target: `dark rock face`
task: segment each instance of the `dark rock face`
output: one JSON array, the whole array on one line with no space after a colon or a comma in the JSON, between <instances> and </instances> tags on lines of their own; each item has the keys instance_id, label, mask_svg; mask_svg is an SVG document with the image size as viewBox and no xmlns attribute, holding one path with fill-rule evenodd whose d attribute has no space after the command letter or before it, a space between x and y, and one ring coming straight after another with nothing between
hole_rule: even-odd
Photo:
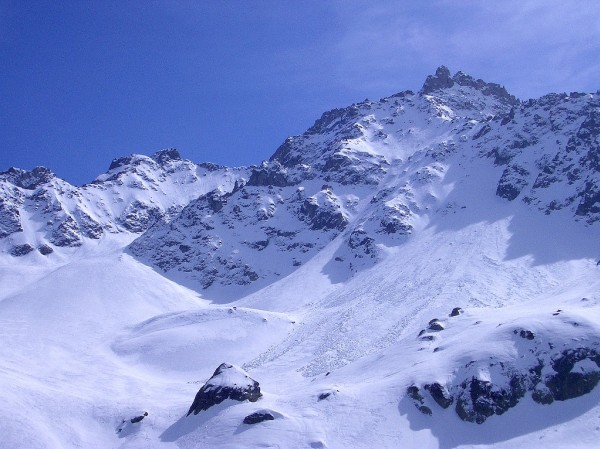
<instances>
[{"instance_id":1,"label":"dark rock face","mask_svg":"<svg viewBox=\"0 0 600 449\"><path fill-rule=\"evenodd\" d=\"M545 382L546 386L555 400L563 401L581 396L590 392L596 387L600 378L600 370L593 370L586 372L573 372L576 363L588 360L594 363L600 369L600 353L592 349L586 348L580 348L573 350L566 350L558 357L552 361L552 367L556 374L549 376Z\"/></svg>"},{"instance_id":2,"label":"dark rock face","mask_svg":"<svg viewBox=\"0 0 600 449\"><path fill-rule=\"evenodd\" d=\"M10 253L12 256L19 257L28 254L34 250L34 249L31 245L27 244L24 244L20 245L15 245L12 249L11 247Z\"/></svg>"},{"instance_id":3,"label":"dark rock face","mask_svg":"<svg viewBox=\"0 0 600 449\"><path fill-rule=\"evenodd\" d=\"M359 117L359 108L355 105L345 108L337 108L323 113L320 119L316 120L312 127L307 130L305 134L321 134L326 132L330 132L338 125L345 122L352 121Z\"/></svg>"},{"instance_id":4,"label":"dark rock face","mask_svg":"<svg viewBox=\"0 0 600 449\"><path fill-rule=\"evenodd\" d=\"M464 421L480 424L493 415L501 415L518 404L521 399L530 393L533 400L540 404L550 404L556 400L562 401L578 397L591 392L600 383L600 352L593 348L583 347L565 350L549 355L546 349L549 345L544 344L535 346L527 352L533 355L530 366L522 368L511 362L471 362L463 368L467 370L478 367L475 371L495 370L494 383L485 376L472 375L448 386L437 383L426 384L422 387L440 407L447 408L454 403L457 415ZM432 412L418 386L412 385L407 391L407 395L414 401L417 409L429 416ZM534 338L532 331L523 330L515 332L517 336L533 342Z\"/></svg>"},{"instance_id":5,"label":"dark rock face","mask_svg":"<svg viewBox=\"0 0 600 449\"><path fill-rule=\"evenodd\" d=\"M270 161L276 161L285 167L294 167L302 162L300 155L294 153L294 138L288 137L280 147L278 148L270 159Z\"/></svg>"},{"instance_id":6,"label":"dark rock face","mask_svg":"<svg viewBox=\"0 0 600 449\"><path fill-rule=\"evenodd\" d=\"M429 94L437 90L442 89L449 88L453 86L454 82L451 77L450 72L448 68L444 66L441 66L437 68L435 75L429 75L426 80L421 90L422 94Z\"/></svg>"},{"instance_id":7,"label":"dark rock face","mask_svg":"<svg viewBox=\"0 0 600 449\"><path fill-rule=\"evenodd\" d=\"M274 420L276 418L270 413L265 411L263 412L256 412L249 415L244 418L243 423L251 425L251 424L255 424L266 421Z\"/></svg>"},{"instance_id":8,"label":"dark rock face","mask_svg":"<svg viewBox=\"0 0 600 449\"><path fill-rule=\"evenodd\" d=\"M359 162L354 158L340 152L335 152L326 159L323 169L325 176L325 180L329 182L337 182L343 185L358 185L362 184L369 185L377 185L387 171L387 163L384 158L377 156L365 154L361 154L361 161ZM360 136L352 136L352 138L357 138Z\"/></svg>"},{"instance_id":9,"label":"dark rock face","mask_svg":"<svg viewBox=\"0 0 600 449\"><path fill-rule=\"evenodd\" d=\"M474 422L480 424L484 422L487 418L495 414L500 415L516 405L520 399L524 396L527 390L527 381L524 375L514 374L510 377L508 386L503 388L496 387L493 383L475 378L464 381L460 384L460 391L457 397L456 408L456 412L463 421Z\"/></svg>"},{"instance_id":10,"label":"dark rock face","mask_svg":"<svg viewBox=\"0 0 600 449\"><path fill-rule=\"evenodd\" d=\"M133 161L133 156L126 156L124 157L116 158L112 160L110 165L109 167L109 171L123 166L128 165Z\"/></svg>"},{"instance_id":11,"label":"dark rock face","mask_svg":"<svg viewBox=\"0 0 600 449\"><path fill-rule=\"evenodd\" d=\"M287 172L285 168L277 162L273 162L270 164L263 164L258 168L253 170L247 184L249 186L267 186L284 187L294 185L294 182L288 180Z\"/></svg>"},{"instance_id":12,"label":"dark rock face","mask_svg":"<svg viewBox=\"0 0 600 449\"><path fill-rule=\"evenodd\" d=\"M367 234L367 232L359 228L351 232L347 242L348 246L353 250L358 257L363 256L368 256L372 258L376 257L377 253L377 250L375 246L375 240Z\"/></svg>"},{"instance_id":13,"label":"dark rock face","mask_svg":"<svg viewBox=\"0 0 600 449\"><path fill-rule=\"evenodd\" d=\"M333 393L329 392L325 392L320 394L319 393L318 400L321 401L327 399Z\"/></svg>"},{"instance_id":14,"label":"dark rock face","mask_svg":"<svg viewBox=\"0 0 600 449\"><path fill-rule=\"evenodd\" d=\"M21 218L19 210L16 204L0 199L0 238L6 237L14 233L23 231L21 223Z\"/></svg>"},{"instance_id":15,"label":"dark rock face","mask_svg":"<svg viewBox=\"0 0 600 449\"><path fill-rule=\"evenodd\" d=\"M161 150L151 155L150 158L159 165L163 166L170 162L177 161L181 161L181 156L177 149L173 148L170 148ZM148 160L146 156L141 158L137 154L128 156L117 158L112 161L109 167L109 171L121 167L129 165L135 166L140 164L144 159Z\"/></svg>"},{"instance_id":16,"label":"dark rock face","mask_svg":"<svg viewBox=\"0 0 600 449\"><path fill-rule=\"evenodd\" d=\"M495 83L487 83L480 79L476 79L460 71L453 76L451 76L449 69L443 65L437 68L435 75L429 75L426 80L421 90L421 94L431 94L436 91L453 87L455 84L460 86L471 87L479 91L484 95L494 97L502 103L515 106L519 104L519 100L507 92L505 88Z\"/></svg>"},{"instance_id":17,"label":"dark rock face","mask_svg":"<svg viewBox=\"0 0 600 449\"><path fill-rule=\"evenodd\" d=\"M380 222L380 226L381 232L388 234L407 235L411 233L413 229L412 225L410 223L410 219L413 217L409 207L403 204L397 204L393 206L385 205L383 209L383 216Z\"/></svg>"},{"instance_id":18,"label":"dark rock face","mask_svg":"<svg viewBox=\"0 0 600 449\"><path fill-rule=\"evenodd\" d=\"M337 199L331 192L327 190L324 195L324 200L320 205L318 199L314 197L308 198L303 202L299 212L311 226L312 230L327 230L336 229L340 231L344 230L349 221L342 211Z\"/></svg>"},{"instance_id":19,"label":"dark rock face","mask_svg":"<svg viewBox=\"0 0 600 449\"><path fill-rule=\"evenodd\" d=\"M518 197L521 192L527 185L530 172L524 168L518 165L510 164L504 171L499 182L496 192L496 195L511 201Z\"/></svg>"},{"instance_id":20,"label":"dark rock face","mask_svg":"<svg viewBox=\"0 0 600 449\"><path fill-rule=\"evenodd\" d=\"M59 247L74 247L81 246L82 242L79 232L79 227L76 221L71 216L67 216L64 221L59 224L57 228L54 229L50 238L51 243Z\"/></svg>"},{"instance_id":21,"label":"dark rock face","mask_svg":"<svg viewBox=\"0 0 600 449\"><path fill-rule=\"evenodd\" d=\"M132 424L140 422L147 416L149 415L147 414L149 413L145 412L143 414L130 419L130 421Z\"/></svg>"},{"instance_id":22,"label":"dark rock face","mask_svg":"<svg viewBox=\"0 0 600 449\"><path fill-rule=\"evenodd\" d=\"M428 384L423 387L427 390L435 401L439 406L445 409L449 407L455 401L448 391L445 386L443 386L438 383L434 383L432 384Z\"/></svg>"},{"instance_id":23,"label":"dark rock face","mask_svg":"<svg viewBox=\"0 0 600 449\"><path fill-rule=\"evenodd\" d=\"M141 201L136 200L129 205L123 212L119 218L119 223L128 231L136 233L141 233L163 218L163 214L158 207L153 207L141 202Z\"/></svg>"},{"instance_id":24,"label":"dark rock face","mask_svg":"<svg viewBox=\"0 0 600 449\"><path fill-rule=\"evenodd\" d=\"M29 190L34 190L54 178L52 171L44 167L37 167L30 171L18 169L13 167L6 171L0 173L0 180L6 180L18 187Z\"/></svg>"},{"instance_id":25,"label":"dark rock face","mask_svg":"<svg viewBox=\"0 0 600 449\"><path fill-rule=\"evenodd\" d=\"M229 364L223 363L217 369L212 376L198 392L187 414L188 416L193 413L196 415L200 412L220 403L227 399L255 402L262 396L258 382L249 377L244 371L239 368Z\"/></svg>"},{"instance_id":26,"label":"dark rock face","mask_svg":"<svg viewBox=\"0 0 600 449\"><path fill-rule=\"evenodd\" d=\"M432 415L432 409L425 405L424 398L421 394L419 389L416 385L412 385L407 388L407 394L414 402L417 409L422 413L426 415Z\"/></svg>"},{"instance_id":27,"label":"dark rock face","mask_svg":"<svg viewBox=\"0 0 600 449\"><path fill-rule=\"evenodd\" d=\"M83 236L92 239L99 239L103 235L104 231L101 225L93 219L86 213L80 210L75 213L77 218L80 231Z\"/></svg>"},{"instance_id":28,"label":"dark rock face","mask_svg":"<svg viewBox=\"0 0 600 449\"><path fill-rule=\"evenodd\" d=\"M491 128L489 124L484 124L486 125L482 126L480 130L475 134L474 134L472 139L475 140L476 140L482 137L491 131Z\"/></svg>"},{"instance_id":29,"label":"dark rock face","mask_svg":"<svg viewBox=\"0 0 600 449\"><path fill-rule=\"evenodd\" d=\"M52 253L53 253L54 250L49 245L43 244L38 247L38 251L43 255L48 255Z\"/></svg>"},{"instance_id":30,"label":"dark rock face","mask_svg":"<svg viewBox=\"0 0 600 449\"><path fill-rule=\"evenodd\" d=\"M177 149L173 148L169 148L156 152L150 157L159 164L162 165L172 161L181 161L181 156Z\"/></svg>"}]
</instances>

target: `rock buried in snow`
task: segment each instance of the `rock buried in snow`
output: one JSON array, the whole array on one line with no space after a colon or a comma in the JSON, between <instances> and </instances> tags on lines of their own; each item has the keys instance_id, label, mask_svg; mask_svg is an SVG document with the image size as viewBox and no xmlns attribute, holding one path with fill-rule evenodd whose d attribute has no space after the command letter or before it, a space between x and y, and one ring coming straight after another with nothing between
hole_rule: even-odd
<instances>
[{"instance_id":1,"label":"rock buried in snow","mask_svg":"<svg viewBox=\"0 0 600 449\"><path fill-rule=\"evenodd\" d=\"M147 415L148 417L148 412L144 411L143 413L139 415L129 419L123 419L119 426L117 427L116 432L119 434L128 434L134 431L134 424L140 423Z\"/></svg>"},{"instance_id":2,"label":"rock buried in snow","mask_svg":"<svg viewBox=\"0 0 600 449\"><path fill-rule=\"evenodd\" d=\"M445 329L445 327L443 323L439 320L437 319L433 319L429 322L428 326L428 330L435 331L441 331Z\"/></svg>"},{"instance_id":3,"label":"rock buried in snow","mask_svg":"<svg viewBox=\"0 0 600 449\"><path fill-rule=\"evenodd\" d=\"M248 374L240 368L223 362L216 370L212 376L198 392L187 414L188 417L191 413L196 414L222 402L227 399L255 402L262 396L258 382L248 376Z\"/></svg>"},{"instance_id":4,"label":"rock buried in snow","mask_svg":"<svg viewBox=\"0 0 600 449\"><path fill-rule=\"evenodd\" d=\"M145 412L143 414L130 419L130 421L132 424L137 423L143 420L148 414L149 413Z\"/></svg>"},{"instance_id":5,"label":"rock buried in snow","mask_svg":"<svg viewBox=\"0 0 600 449\"><path fill-rule=\"evenodd\" d=\"M269 412L267 411L259 411L254 413L253 413L245 417L243 421L244 424L255 424L266 421L273 420L276 418Z\"/></svg>"},{"instance_id":6,"label":"rock buried in snow","mask_svg":"<svg viewBox=\"0 0 600 449\"><path fill-rule=\"evenodd\" d=\"M458 316L462 314L464 312L462 308L458 307L454 307L456 308L453 308L449 316L452 317Z\"/></svg>"}]
</instances>

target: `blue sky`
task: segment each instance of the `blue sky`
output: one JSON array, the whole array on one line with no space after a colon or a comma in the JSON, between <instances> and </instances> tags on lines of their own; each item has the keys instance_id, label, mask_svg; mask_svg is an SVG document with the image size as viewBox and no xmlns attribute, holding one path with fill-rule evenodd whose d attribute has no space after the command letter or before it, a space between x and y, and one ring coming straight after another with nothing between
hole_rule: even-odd
<instances>
[{"instance_id":1,"label":"blue sky","mask_svg":"<svg viewBox=\"0 0 600 449\"><path fill-rule=\"evenodd\" d=\"M42 164L76 185L88 182L106 169L113 158L133 153L149 154L164 147L177 147L185 158L198 162L209 161L229 165L247 165L267 159L287 136L302 133L323 111L369 98L376 99L406 89L419 90L426 76L443 64L487 81L498 82L523 100L553 91L595 91L600 89L600 8L596 0L484 1L467 0L397 1L271 1L184 1L44 1L0 0L0 171L12 166L29 169Z\"/></svg>"}]
</instances>

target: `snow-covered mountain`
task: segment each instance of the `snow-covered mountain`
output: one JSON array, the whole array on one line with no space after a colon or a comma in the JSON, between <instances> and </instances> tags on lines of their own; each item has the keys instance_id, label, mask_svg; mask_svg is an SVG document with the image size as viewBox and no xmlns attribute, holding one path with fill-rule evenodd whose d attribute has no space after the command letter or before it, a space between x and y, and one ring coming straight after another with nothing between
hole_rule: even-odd
<instances>
[{"instance_id":1,"label":"snow-covered mountain","mask_svg":"<svg viewBox=\"0 0 600 449\"><path fill-rule=\"evenodd\" d=\"M41 166L31 171L12 168L0 174L0 318L5 341L0 350L0 378L6 386L0 411L7 447L473 447L566 446L594 447L600 372L600 298L598 280L600 197L600 94L554 94L521 102L500 86L440 67L417 92L408 91L324 113L304 134L288 138L267 161L252 167L230 168L184 161L175 149L115 159L107 172L83 187L72 186ZM203 406L191 415L194 394Z\"/></svg>"}]
</instances>

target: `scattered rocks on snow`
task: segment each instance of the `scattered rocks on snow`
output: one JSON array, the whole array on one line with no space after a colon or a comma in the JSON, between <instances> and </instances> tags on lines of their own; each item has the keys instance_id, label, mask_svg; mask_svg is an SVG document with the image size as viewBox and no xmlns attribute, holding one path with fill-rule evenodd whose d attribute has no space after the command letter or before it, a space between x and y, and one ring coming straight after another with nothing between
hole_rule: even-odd
<instances>
[{"instance_id":1,"label":"scattered rocks on snow","mask_svg":"<svg viewBox=\"0 0 600 449\"><path fill-rule=\"evenodd\" d=\"M192 413L196 414L222 402L227 399L255 402L262 396L258 382L248 376L249 375L239 367L225 363L222 363L216 370L212 376L198 392L187 414L188 416Z\"/></svg>"},{"instance_id":2,"label":"scattered rocks on snow","mask_svg":"<svg viewBox=\"0 0 600 449\"><path fill-rule=\"evenodd\" d=\"M516 334L519 334L520 337L529 340L533 340L535 337L533 332L529 330L523 330L523 329L519 331L517 330L512 331Z\"/></svg>"}]
</instances>

